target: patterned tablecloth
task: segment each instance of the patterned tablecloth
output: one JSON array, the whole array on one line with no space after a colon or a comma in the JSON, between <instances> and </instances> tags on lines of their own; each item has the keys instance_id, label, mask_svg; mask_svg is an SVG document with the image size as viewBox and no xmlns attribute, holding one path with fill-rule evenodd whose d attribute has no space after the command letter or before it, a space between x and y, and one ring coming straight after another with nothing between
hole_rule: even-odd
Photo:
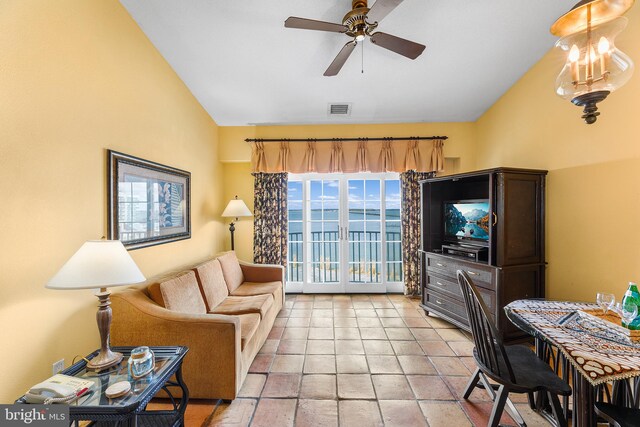
<instances>
[{"instance_id":1,"label":"patterned tablecloth","mask_svg":"<svg viewBox=\"0 0 640 427\"><path fill-rule=\"evenodd\" d=\"M506 314L514 324L538 338L545 340L558 348L575 368L594 386L606 382L640 376L640 343L635 343L621 337L613 331L606 332L606 327L595 332L587 328L583 328L572 321L570 315L579 310L590 310L598 307L594 304L556 301L532 300L519 300L511 303L505 307Z\"/></svg>"}]
</instances>

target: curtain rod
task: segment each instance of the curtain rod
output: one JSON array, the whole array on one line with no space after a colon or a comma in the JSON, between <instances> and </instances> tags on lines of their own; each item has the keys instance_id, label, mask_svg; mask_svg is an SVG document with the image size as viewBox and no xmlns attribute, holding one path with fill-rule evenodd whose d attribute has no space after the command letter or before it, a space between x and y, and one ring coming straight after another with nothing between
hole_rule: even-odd
<instances>
[{"instance_id":1,"label":"curtain rod","mask_svg":"<svg viewBox=\"0 0 640 427\"><path fill-rule=\"evenodd\" d=\"M407 140L447 140L448 136L436 136L424 137L418 136L412 137L379 137L369 138L365 137L361 138L318 138L296 139L294 138L290 139L286 138L266 139L253 139L247 138L244 142L331 142L354 141L384 141Z\"/></svg>"}]
</instances>

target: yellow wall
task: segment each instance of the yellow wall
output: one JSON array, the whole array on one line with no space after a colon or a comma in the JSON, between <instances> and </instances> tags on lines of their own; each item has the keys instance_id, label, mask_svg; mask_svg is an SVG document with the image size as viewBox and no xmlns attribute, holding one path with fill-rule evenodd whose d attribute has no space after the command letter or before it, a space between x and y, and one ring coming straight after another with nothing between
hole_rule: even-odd
<instances>
[{"instance_id":1,"label":"yellow wall","mask_svg":"<svg viewBox=\"0 0 640 427\"><path fill-rule=\"evenodd\" d=\"M225 190L225 200L229 200L236 194L247 203L248 207L253 211L253 179L251 175L251 145L243 141L248 138L321 138L350 137L421 136L445 135L450 138L445 142L444 153L445 157L450 159L446 165L456 165L455 173L475 169L475 127L473 123L414 123L408 124L349 125L322 125L219 127L220 143L218 149L220 162L224 162ZM235 240L235 248L240 258L249 261L253 260L253 223L251 218L244 218L236 225ZM228 235L224 247L230 249Z\"/></svg>"},{"instance_id":2,"label":"yellow wall","mask_svg":"<svg viewBox=\"0 0 640 427\"><path fill-rule=\"evenodd\" d=\"M555 95L553 83L564 62L554 51L545 56L487 112L477 121L477 167L482 168L504 165L522 167L548 169L547 226L548 298L594 300L597 290L613 291L618 298L622 296L629 280L640 281L640 230L637 219L640 208L640 144L637 137L640 132L640 77L637 70L630 82L599 105L602 114L594 125L585 125L580 118L581 109ZM616 39L616 45L640 63L640 7L636 6L628 13L629 27Z\"/></svg>"},{"instance_id":3,"label":"yellow wall","mask_svg":"<svg viewBox=\"0 0 640 427\"><path fill-rule=\"evenodd\" d=\"M0 403L12 402L32 384L49 376L54 361L64 357L68 367L74 356L87 354L99 346L95 317L97 300L90 291L57 291L44 289L44 284L80 246L85 240L99 238L106 233L106 149L113 149L190 171L192 175L192 239L133 251L132 256L146 276L198 261L222 249L222 233L226 232L219 216L222 208L221 169L217 160L217 127L117 0L4 0L0 5L0 154L0 194L3 198L0 268Z\"/></svg>"}]
</instances>

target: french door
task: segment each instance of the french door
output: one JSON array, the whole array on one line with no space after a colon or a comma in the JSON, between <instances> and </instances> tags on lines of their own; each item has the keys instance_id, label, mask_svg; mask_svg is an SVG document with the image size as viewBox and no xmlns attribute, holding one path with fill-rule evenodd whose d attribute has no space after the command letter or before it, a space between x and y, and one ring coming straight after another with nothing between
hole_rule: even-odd
<instances>
[{"instance_id":1,"label":"french door","mask_svg":"<svg viewBox=\"0 0 640 427\"><path fill-rule=\"evenodd\" d=\"M288 270L287 291L316 293L401 292L403 288L400 219L400 183L397 174L390 173L380 174L361 173L357 174L321 174L289 175L288 190Z\"/></svg>"}]
</instances>

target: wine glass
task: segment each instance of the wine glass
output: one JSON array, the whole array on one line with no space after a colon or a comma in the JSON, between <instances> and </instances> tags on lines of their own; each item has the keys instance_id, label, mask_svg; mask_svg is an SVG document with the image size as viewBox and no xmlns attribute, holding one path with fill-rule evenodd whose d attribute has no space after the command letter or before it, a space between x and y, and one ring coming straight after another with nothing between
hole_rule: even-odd
<instances>
[{"instance_id":1,"label":"wine glass","mask_svg":"<svg viewBox=\"0 0 640 427\"><path fill-rule=\"evenodd\" d=\"M615 295L609 293L605 293L599 292L598 291L596 300L598 305L603 309L603 313L606 315L609 309L610 309L614 306L615 300Z\"/></svg>"},{"instance_id":2,"label":"wine glass","mask_svg":"<svg viewBox=\"0 0 640 427\"><path fill-rule=\"evenodd\" d=\"M621 304L621 316L623 320L625 325L628 327L633 320L637 317L638 313L638 307L634 302L630 301Z\"/></svg>"}]
</instances>

